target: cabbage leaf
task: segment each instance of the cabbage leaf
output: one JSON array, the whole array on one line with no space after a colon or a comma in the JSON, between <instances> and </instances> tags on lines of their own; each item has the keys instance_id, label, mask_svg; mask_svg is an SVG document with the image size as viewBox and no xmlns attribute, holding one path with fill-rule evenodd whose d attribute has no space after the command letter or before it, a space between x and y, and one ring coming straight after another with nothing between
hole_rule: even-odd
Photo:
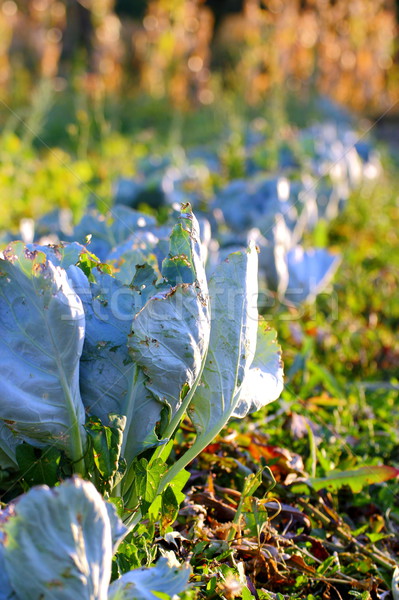
<instances>
[{"instance_id":1,"label":"cabbage leaf","mask_svg":"<svg viewBox=\"0 0 399 600\"><path fill-rule=\"evenodd\" d=\"M85 318L82 303L68 281L67 272L60 267L56 267L40 252L30 252L20 241L9 246L0 262L0 358L3 376L0 392L0 420L20 442L25 441L37 446L52 444L66 451L82 471L85 436L83 426L85 419L84 409L79 390L79 364L85 333ZM6 441L6 436L2 435L2 447Z\"/></svg>"}]
</instances>

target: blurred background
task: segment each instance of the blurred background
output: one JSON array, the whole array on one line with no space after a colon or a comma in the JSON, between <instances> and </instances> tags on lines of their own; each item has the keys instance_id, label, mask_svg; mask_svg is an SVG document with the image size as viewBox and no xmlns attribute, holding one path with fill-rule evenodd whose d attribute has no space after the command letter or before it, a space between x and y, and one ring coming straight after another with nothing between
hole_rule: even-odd
<instances>
[{"instance_id":1,"label":"blurred background","mask_svg":"<svg viewBox=\"0 0 399 600\"><path fill-rule=\"evenodd\" d=\"M394 0L66 0L1 0L0 8L0 93L3 100L23 101L40 79L49 79L56 92L62 92L69 86L82 86L94 94L120 93L128 90L147 94L156 98L166 98L182 108L212 104L220 90L241 91L249 104L256 104L275 86L282 86L296 95L316 90L354 108L378 114L390 107L398 95L397 13L398 7Z\"/></svg>"},{"instance_id":2,"label":"blurred background","mask_svg":"<svg viewBox=\"0 0 399 600\"><path fill-rule=\"evenodd\" d=\"M292 139L292 126L304 127L317 118L321 97L329 107L329 113L343 120L343 109L378 122L374 130L394 144L399 143L396 124L399 104L398 2L385 0L0 0L0 195L0 223L2 229L17 227L22 217L35 218L54 207L69 207L76 221L94 197L99 208L113 197L116 177L135 177L141 157L176 153L176 148L219 142L219 153L231 179L242 175L244 129L251 120L267 135L265 169L273 170L277 141Z\"/></svg>"}]
</instances>

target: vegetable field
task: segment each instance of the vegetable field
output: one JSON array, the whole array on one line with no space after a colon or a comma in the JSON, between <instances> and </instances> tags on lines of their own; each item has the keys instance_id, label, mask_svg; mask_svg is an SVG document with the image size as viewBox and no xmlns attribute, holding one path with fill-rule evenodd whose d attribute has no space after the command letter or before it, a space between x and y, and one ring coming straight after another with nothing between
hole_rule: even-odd
<instances>
[{"instance_id":1,"label":"vegetable field","mask_svg":"<svg viewBox=\"0 0 399 600\"><path fill-rule=\"evenodd\" d=\"M369 135L366 126L324 99L311 114L294 120L275 109L270 118L246 114L226 123L219 108L179 123L175 113L166 144L149 128L130 135L115 132L93 112L79 117L58 149L52 143L54 121L49 121L40 136L23 136L18 127L2 133L0 192L16 201L2 203L0 286L0 600L73 599L103 600L198 599L290 600L399 599L399 511L398 378L399 190L395 155Z\"/></svg>"}]
</instances>

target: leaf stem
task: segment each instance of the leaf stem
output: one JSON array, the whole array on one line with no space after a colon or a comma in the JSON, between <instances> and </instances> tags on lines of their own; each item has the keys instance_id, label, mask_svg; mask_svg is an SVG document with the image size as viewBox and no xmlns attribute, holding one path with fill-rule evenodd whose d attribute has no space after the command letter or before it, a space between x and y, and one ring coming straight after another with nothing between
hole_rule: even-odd
<instances>
[{"instance_id":1,"label":"leaf stem","mask_svg":"<svg viewBox=\"0 0 399 600\"><path fill-rule=\"evenodd\" d=\"M83 477L86 475L86 467L84 457L84 452L82 438L79 424L76 418L76 415L73 410L72 418L70 450L75 472ZM67 383L64 387L63 377L61 377L61 381L64 392L70 406L74 406Z\"/></svg>"},{"instance_id":2,"label":"leaf stem","mask_svg":"<svg viewBox=\"0 0 399 600\"><path fill-rule=\"evenodd\" d=\"M66 408L69 415L71 424L68 433L70 430L70 442L69 444L70 456L74 465L74 472L85 478L86 472L86 467L84 457L84 449L80 425L77 418L75 405L72 397L70 388L58 351L57 345L52 334L52 329L44 312L44 319L54 350L54 359L56 363L59 374L59 378L66 401ZM79 395L79 401L82 401Z\"/></svg>"},{"instance_id":3,"label":"leaf stem","mask_svg":"<svg viewBox=\"0 0 399 600\"><path fill-rule=\"evenodd\" d=\"M179 473L182 470L208 445L209 445L224 426L224 422L221 427L219 423L208 432L199 434L192 445L170 468L161 479L158 489L157 494L161 494L167 486Z\"/></svg>"},{"instance_id":4,"label":"leaf stem","mask_svg":"<svg viewBox=\"0 0 399 600\"><path fill-rule=\"evenodd\" d=\"M73 400L71 394L70 389L63 370L57 355L55 357L60 375L60 381L67 403L67 409L70 415L71 422L70 431L70 442L69 446L71 459L74 465L74 472L85 478L86 472L86 467L84 459L84 451L80 425L77 419Z\"/></svg>"},{"instance_id":5,"label":"leaf stem","mask_svg":"<svg viewBox=\"0 0 399 600\"><path fill-rule=\"evenodd\" d=\"M186 411L190 404L201 379L206 362L209 344L203 356L199 374L191 388L165 430L162 436L166 439L170 439L180 423ZM155 459L159 458L164 449L161 445L155 451L150 461L150 466L154 461ZM168 457L167 455L162 458L166 461ZM192 458L188 460L191 462ZM172 445L169 451L171 451Z\"/></svg>"},{"instance_id":6,"label":"leaf stem","mask_svg":"<svg viewBox=\"0 0 399 600\"><path fill-rule=\"evenodd\" d=\"M129 430L131 421L132 421L136 402L136 386L139 373L138 367L135 363L132 369L132 374L130 382L129 391L127 395L125 400L124 405L121 409L121 414L126 415L126 422L124 430L122 443L121 448L121 456L124 456L127 441L127 437L126 432L130 431Z\"/></svg>"}]
</instances>

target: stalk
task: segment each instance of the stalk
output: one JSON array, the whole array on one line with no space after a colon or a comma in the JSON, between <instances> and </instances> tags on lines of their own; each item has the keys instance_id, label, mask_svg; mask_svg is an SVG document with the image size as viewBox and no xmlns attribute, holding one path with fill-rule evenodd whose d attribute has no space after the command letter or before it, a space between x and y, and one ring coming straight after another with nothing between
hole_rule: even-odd
<instances>
[{"instance_id":1,"label":"stalk","mask_svg":"<svg viewBox=\"0 0 399 600\"><path fill-rule=\"evenodd\" d=\"M228 419L221 425L218 424L206 433L201 433L196 439L193 444L170 468L161 480L157 492L158 495L162 493L170 482L193 460L194 460L203 449L212 442L217 435L224 426Z\"/></svg>"},{"instance_id":2,"label":"stalk","mask_svg":"<svg viewBox=\"0 0 399 600\"><path fill-rule=\"evenodd\" d=\"M127 441L127 436L126 432L128 431L133 415L135 406L136 396L136 385L139 372L136 364L134 364L132 368L132 376L130 381L129 390L124 405L121 410L121 413L126 415L126 422L125 429L123 433L120 456L124 456L124 453ZM117 497L122 497L122 488L123 478L115 487L112 492L113 495ZM126 475L131 465L130 464L127 467Z\"/></svg>"},{"instance_id":3,"label":"stalk","mask_svg":"<svg viewBox=\"0 0 399 600\"><path fill-rule=\"evenodd\" d=\"M376 548L371 551L364 547L357 539L347 532L339 524L335 529L335 534L342 540L347 543L351 543L355 545L361 553L372 558L377 563L388 570L393 570L397 564L389 557L385 555ZM314 516L321 521L324 526L329 527L331 523L330 519L319 510L304 499L297 498L297 502L301 505L306 512Z\"/></svg>"},{"instance_id":4,"label":"stalk","mask_svg":"<svg viewBox=\"0 0 399 600\"><path fill-rule=\"evenodd\" d=\"M132 375L130 385L129 394L127 394L126 400L123 407L121 409L121 413L126 415L126 420L125 431L128 431L130 424L132 420L135 407L136 395L136 385L138 377L138 368L136 364L134 364L132 370ZM121 454L123 457L127 441L127 437L124 433L121 448Z\"/></svg>"},{"instance_id":5,"label":"stalk","mask_svg":"<svg viewBox=\"0 0 399 600\"><path fill-rule=\"evenodd\" d=\"M70 456L74 465L74 472L85 478L86 472L86 467L84 459L84 452L80 426L77 420L74 403L71 394L70 388L57 351L57 347L52 336L52 332L46 317L44 316L49 336L55 351L54 356L59 374L61 386L63 390L67 408L69 415L71 424L68 433L70 433L70 442L69 444Z\"/></svg>"},{"instance_id":6,"label":"stalk","mask_svg":"<svg viewBox=\"0 0 399 600\"><path fill-rule=\"evenodd\" d=\"M163 434L164 439L170 439L173 434L179 425L186 411L190 404L201 379L207 358L209 343L202 360L200 371L196 380L168 425ZM150 465L161 455L164 448L160 445L155 451L150 460ZM169 455L164 457L165 462ZM170 454L172 446L169 451Z\"/></svg>"},{"instance_id":7,"label":"stalk","mask_svg":"<svg viewBox=\"0 0 399 600\"><path fill-rule=\"evenodd\" d=\"M72 423L70 429L70 452L74 467L75 472L83 477L86 475L86 467L84 459L84 453L82 440L80 426L76 418L73 402L67 382L63 371L61 369L61 382L65 396L67 400L68 409L71 416Z\"/></svg>"}]
</instances>

